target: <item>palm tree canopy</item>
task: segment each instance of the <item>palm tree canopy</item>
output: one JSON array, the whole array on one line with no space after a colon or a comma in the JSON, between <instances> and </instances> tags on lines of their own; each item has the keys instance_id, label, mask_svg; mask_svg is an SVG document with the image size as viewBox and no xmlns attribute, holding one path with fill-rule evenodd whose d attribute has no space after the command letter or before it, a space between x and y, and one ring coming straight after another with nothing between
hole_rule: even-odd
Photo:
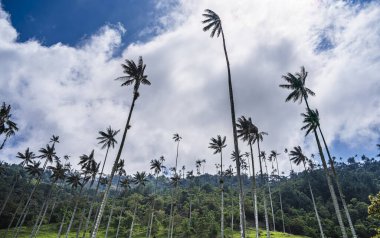
<instances>
[{"instance_id":1,"label":"palm tree canopy","mask_svg":"<svg viewBox=\"0 0 380 238\"><path fill-rule=\"evenodd\" d=\"M154 159L150 161L150 165L151 165L150 169L154 170L154 172L157 176L160 173L163 167L162 162L160 160Z\"/></svg>"},{"instance_id":2,"label":"palm tree canopy","mask_svg":"<svg viewBox=\"0 0 380 238\"><path fill-rule=\"evenodd\" d=\"M305 136L306 136L312 131L316 129L319 125L319 115L318 110L315 110L307 109L307 113L301 113L301 114L304 118L303 122L305 125L300 129L302 130L306 130L306 132Z\"/></svg>"},{"instance_id":3,"label":"palm tree canopy","mask_svg":"<svg viewBox=\"0 0 380 238\"><path fill-rule=\"evenodd\" d=\"M187 171L186 176L187 179L193 179L194 177L193 170L189 171Z\"/></svg>"},{"instance_id":4,"label":"palm tree canopy","mask_svg":"<svg viewBox=\"0 0 380 238\"><path fill-rule=\"evenodd\" d=\"M59 136L52 135L51 140L50 138L50 142L55 143L59 143Z\"/></svg>"},{"instance_id":5,"label":"palm tree canopy","mask_svg":"<svg viewBox=\"0 0 380 238\"><path fill-rule=\"evenodd\" d=\"M133 84L134 84L134 93L138 95L138 91L140 84L151 85L150 81L147 80L147 75L144 75L144 73L146 66L143 62L143 60L141 56L139 58L138 64L137 66L133 60L125 60L126 64L122 64L122 66L124 70L123 72L128 75L119 77L115 80L119 80L124 81L121 85L122 86L127 86Z\"/></svg>"},{"instance_id":6,"label":"palm tree canopy","mask_svg":"<svg viewBox=\"0 0 380 238\"><path fill-rule=\"evenodd\" d=\"M234 174L232 166L230 165L231 166L227 169L226 170L224 174L224 175L228 177L232 177Z\"/></svg>"},{"instance_id":7,"label":"palm tree canopy","mask_svg":"<svg viewBox=\"0 0 380 238\"><path fill-rule=\"evenodd\" d=\"M203 14L202 14L206 19L201 22L204 24L206 24L207 25L203 27L203 31L205 31L205 32L211 29L212 28L211 32L210 37L214 37L215 34L215 32L218 38L219 36L222 31L222 25L221 21L219 17L216 13L209 9L205 9L205 13Z\"/></svg>"},{"instance_id":8,"label":"palm tree canopy","mask_svg":"<svg viewBox=\"0 0 380 238\"><path fill-rule=\"evenodd\" d=\"M140 186L145 186L146 182L148 181L146 172L144 171L142 172L135 172L137 173L133 175L133 177L132 182L137 185L139 186L142 185Z\"/></svg>"},{"instance_id":9,"label":"palm tree canopy","mask_svg":"<svg viewBox=\"0 0 380 238\"><path fill-rule=\"evenodd\" d=\"M10 105L6 105L3 101L3 103L0 109L0 135L4 133L6 133L7 138L8 137L14 134L15 131L18 131L18 128L16 123L11 120L12 114L10 114L11 108L11 106Z\"/></svg>"},{"instance_id":10,"label":"palm tree canopy","mask_svg":"<svg viewBox=\"0 0 380 238\"><path fill-rule=\"evenodd\" d=\"M231 154L231 158L235 163L237 156L239 159L240 163L241 163L243 155L243 154L240 153L240 150L236 156L236 152L234 150Z\"/></svg>"},{"instance_id":11,"label":"palm tree canopy","mask_svg":"<svg viewBox=\"0 0 380 238\"><path fill-rule=\"evenodd\" d=\"M263 137L264 135L268 135L268 133L266 132L258 132L255 136L252 143L255 143L257 141L263 141Z\"/></svg>"},{"instance_id":12,"label":"palm tree canopy","mask_svg":"<svg viewBox=\"0 0 380 238\"><path fill-rule=\"evenodd\" d=\"M94 160L94 151L93 149L89 155L84 154L81 156L80 157L80 162L77 164L81 165L81 168L84 169L90 169L92 165L92 163Z\"/></svg>"},{"instance_id":13,"label":"palm tree canopy","mask_svg":"<svg viewBox=\"0 0 380 238\"><path fill-rule=\"evenodd\" d=\"M31 161L36 158L35 154L27 148L25 151L25 153L23 154L20 152L18 152L16 157L22 160L22 162L20 164L21 166L28 165L28 164L33 162Z\"/></svg>"},{"instance_id":14,"label":"palm tree canopy","mask_svg":"<svg viewBox=\"0 0 380 238\"><path fill-rule=\"evenodd\" d=\"M99 178L99 183L102 185L104 185L108 184L108 177L106 176L102 177Z\"/></svg>"},{"instance_id":15,"label":"palm tree canopy","mask_svg":"<svg viewBox=\"0 0 380 238\"><path fill-rule=\"evenodd\" d=\"M120 181L121 186L125 188L125 189L129 189L131 186L131 180L127 177L125 178L124 179Z\"/></svg>"},{"instance_id":16,"label":"palm tree canopy","mask_svg":"<svg viewBox=\"0 0 380 238\"><path fill-rule=\"evenodd\" d=\"M50 166L47 168L52 170L52 175L49 177L55 182L59 180L64 180L66 176L66 171L67 173L68 169L64 168L62 164L59 161L58 163L57 161L56 166Z\"/></svg>"},{"instance_id":17,"label":"palm tree canopy","mask_svg":"<svg viewBox=\"0 0 380 238\"><path fill-rule=\"evenodd\" d=\"M176 142L180 141L182 138L178 133L174 133L176 134L173 134L173 140Z\"/></svg>"},{"instance_id":18,"label":"palm tree canopy","mask_svg":"<svg viewBox=\"0 0 380 238\"><path fill-rule=\"evenodd\" d=\"M106 130L106 132L100 131L99 130L99 134L102 135L96 138L99 140L98 144L102 144L102 146L101 148L103 149L107 147L108 148L112 146L113 149L116 143L117 144L115 137L118 133L121 130L114 131L111 127L110 125Z\"/></svg>"},{"instance_id":19,"label":"palm tree canopy","mask_svg":"<svg viewBox=\"0 0 380 238\"><path fill-rule=\"evenodd\" d=\"M284 84L278 85L282 88L285 88L293 91L287 96L286 101L293 100L294 102L299 101L299 103L302 103L302 100L308 98L308 95L314 96L315 94L313 91L305 87L305 83L306 79L308 73L306 72L304 67L302 66L300 72L294 75L290 73L286 73L288 74L281 77L289 84Z\"/></svg>"},{"instance_id":20,"label":"palm tree canopy","mask_svg":"<svg viewBox=\"0 0 380 238\"><path fill-rule=\"evenodd\" d=\"M304 163L308 161L308 158L304 155L300 146L296 146L298 147L294 147L294 149L290 151L290 160L294 162L297 165L301 164L299 163Z\"/></svg>"},{"instance_id":21,"label":"palm tree canopy","mask_svg":"<svg viewBox=\"0 0 380 238\"><path fill-rule=\"evenodd\" d=\"M247 141L249 145L250 144L254 141L254 139L258 132L258 128L253 124L251 118L246 119L244 116L240 116L242 117L238 118L238 121L236 125L237 129L237 135L239 139L240 137L243 141Z\"/></svg>"},{"instance_id":22,"label":"palm tree canopy","mask_svg":"<svg viewBox=\"0 0 380 238\"><path fill-rule=\"evenodd\" d=\"M118 164L117 167L116 172L117 170L118 175L121 176L125 175L126 173L125 168L124 170L125 160L123 159L121 159Z\"/></svg>"},{"instance_id":23,"label":"palm tree canopy","mask_svg":"<svg viewBox=\"0 0 380 238\"><path fill-rule=\"evenodd\" d=\"M40 164L42 163L34 161L32 163L27 165L26 170L28 174L34 177L40 177L43 172L42 168L40 168Z\"/></svg>"},{"instance_id":24,"label":"palm tree canopy","mask_svg":"<svg viewBox=\"0 0 380 238\"><path fill-rule=\"evenodd\" d=\"M214 154L221 153L223 148L224 148L228 145L225 144L226 140L226 136L223 137L223 138L219 135L218 134L216 138L212 138L210 139L211 141L208 148L212 149L214 150Z\"/></svg>"},{"instance_id":25,"label":"palm tree canopy","mask_svg":"<svg viewBox=\"0 0 380 238\"><path fill-rule=\"evenodd\" d=\"M49 163L53 162L53 159L59 160L58 159L57 155L56 157L55 147L54 145L50 147L47 143L46 148L42 148L38 151L42 154L38 157L40 158L44 158L48 160L47 161L51 162Z\"/></svg>"},{"instance_id":26,"label":"palm tree canopy","mask_svg":"<svg viewBox=\"0 0 380 238\"><path fill-rule=\"evenodd\" d=\"M170 184L174 186L177 186L181 178L180 179L180 175L176 174L174 174L174 176L169 179L171 180Z\"/></svg>"},{"instance_id":27,"label":"palm tree canopy","mask_svg":"<svg viewBox=\"0 0 380 238\"><path fill-rule=\"evenodd\" d=\"M67 177L67 180L66 180L69 185L74 189L75 189L79 186L82 186L83 185L81 181L81 175L78 173L76 172Z\"/></svg>"}]
</instances>

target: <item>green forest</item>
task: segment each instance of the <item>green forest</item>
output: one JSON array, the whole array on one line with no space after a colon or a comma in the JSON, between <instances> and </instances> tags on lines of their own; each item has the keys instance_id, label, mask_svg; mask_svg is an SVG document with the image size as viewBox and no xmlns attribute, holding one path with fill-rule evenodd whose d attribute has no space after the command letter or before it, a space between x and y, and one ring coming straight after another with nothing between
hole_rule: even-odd
<instances>
[{"instance_id":1,"label":"green forest","mask_svg":"<svg viewBox=\"0 0 380 238\"><path fill-rule=\"evenodd\" d=\"M312 142L315 147L316 154L306 154L301 146L295 145L291 148L266 151L262 149L268 135L249 115L236 116L230 64L221 19L214 11L206 9L203 15L203 31L210 33L211 38L222 38L223 50L226 61L229 104L231 121L225 121L232 126L232 154L226 151L226 136L212 135L207 146L214 153L217 175L205 170L206 159L193 160L194 169L185 168L182 163L191 159L181 157L181 142L185 139L178 133L172 134L173 148L176 153L175 164L167 164L164 156L152 158L143 171L134 172L128 171L128 164L133 163L133 159L125 159L121 156L127 140L127 132L132 129L132 116L137 101L140 97L140 87L153 84L145 73L146 66L141 56L137 62L127 59L122 65L123 75L116 79L123 86L133 86L128 116L123 130L116 130L109 126L103 131L99 131L97 139L102 149L106 151L105 158L99 159L94 148L84 149L85 153L79 157L79 163L73 163L69 155L64 155L65 148L60 148L60 141L67 139L54 134L47 142L41 142L41 148L23 148L12 158L13 164L2 162L0 169L0 237L7 237L129 237L223 237L344 237L380 237L380 155L353 155L347 159L332 154L323 132L318 110L310 104L310 97L315 96L314 91L305 85L308 73L303 65L297 73L284 73L279 87L289 93L284 101L298 103L306 109L299 117L303 124L299 132ZM0 135L3 141L0 150L9 145L9 140L16 138L19 128L12 114L12 106L4 102L0 109ZM290 164L290 172L278 165L280 160ZM107 163L113 165L109 175L104 169ZM235 166L224 167L226 160L234 161ZM108 156L110 150L118 151L114 159ZM304 170L295 172L292 166L300 166ZM380 144L373 144L378 148L380 154Z\"/></svg>"}]
</instances>

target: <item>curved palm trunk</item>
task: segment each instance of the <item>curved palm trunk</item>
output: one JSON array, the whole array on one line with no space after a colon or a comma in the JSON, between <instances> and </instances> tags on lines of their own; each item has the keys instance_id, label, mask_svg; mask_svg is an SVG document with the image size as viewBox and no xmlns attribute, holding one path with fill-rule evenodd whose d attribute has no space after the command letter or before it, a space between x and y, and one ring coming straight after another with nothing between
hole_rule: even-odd
<instances>
[{"instance_id":1,"label":"curved palm trunk","mask_svg":"<svg viewBox=\"0 0 380 238\"><path fill-rule=\"evenodd\" d=\"M265 189L263 189L263 194L264 206L264 210L265 220L266 228L267 238L270 238L269 223L266 200L266 196ZM260 174L261 180L262 182L265 181L262 169L262 164L260 156L261 150L260 152L259 139L257 139L258 152L259 156Z\"/></svg>"},{"instance_id":2,"label":"curved palm trunk","mask_svg":"<svg viewBox=\"0 0 380 238\"><path fill-rule=\"evenodd\" d=\"M79 198L82 192L83 188L82 186L79 193L79 194L76 199L76 201L73 212L71 218L69 225L66 232L66 238L68 238L70 232L75 216L78 206L79 200Z\"/></svg>"},{"instance_id":3,"label":"curved palm trunk","mask_svg":"<svg viewBox=\"0 0 380 238\"><path fill-rule=\"evenodd\" d=\"M132 220L131 225L129 236L129 238L132 238L133 230L134 223L136 215L137 209L137 205L136 203L135 207Z\"/></svg>"},{"instance_id":4,"label":"curved palm trunk","mask_svg":"<svg viewBox=\"0 0 380 238\"><path fill-rule=\"evenodd\" d=\"M325 148L326 152L327 152L331 169L333 173L333 180L334 178L337 185L339 195L341 199L342 203L345 213L347 219L349 224L352 235L355 238L357 237L356 232L349 213L346 202L340 182L335 170L334 163L330 154L327 144L325 140L322 132L320 126L318 126L319 131L321 135Z\"/></svg>"},{"instance_id":5,"label":"curved palm trunk","mask_svg":"<svg viewBox=\"0 0 380 238\"><path fill-rule=\"evenodd\" d=\"M319 139L316 129L313 130L318 147L318 148L322 162L324 170L325 170L326 176L327 181L329 189L332 199L334 207L337 217L341 230L341 231L343 238L347 238L348 237L345 229L341 214L339 207L339 206L335 192L327 166Z\"/></svg>"},{"instance_id":6,"label":"curved palm trunk","mask_svg":"<svg viewBox=\"0 0 380 238\"><path fill-rule=\"evenodd\" d=\"M237 156L239 152L237 135L236 128L236 121L234 103L233 92L231 76L229 61L227 52L226 47L225 39L223 30L221 30L223 42L223 46L226 60L228 75L228 81L229 93L230 103L231 115L233 132L234 144L234 149ZM240 161L237 157L236 159L236 163L237 173L239 184L239 203L240 225L240 234L241 238L245 238L245 219L244 198L243 188L240 169Z\"/></svg>"},{"instance_id":7,"label":"curved palm trunk","mask_svg":"<svg viewBox=\"0 0 380 238\"><path fill-rule=\"evenodd\" d=\"M255 220L255 226L256 238L259 238L259 233L258 216L257 198L257 195L256 175L255 171L253 154L252 143L249 143L250 149L251 158L252 170L252 184L254 208Z\"/></svg>"},{"instance_id":8,"label":"curved palm trunk","mask_svg":"<svg viewBox=\"0 0 380 238\"><path fill-rule=\"evenodd\" d=\"M281 187L279 187L279 191L280 205L282 220L283 231L285 234L285 225L284 214L283 209L282 198ZM278 163L277 159L276 157L276 161L277 171L278 179L280 179L280 175Z\"/></svg>"},{"instance_id":9,"label":"curved palm trunk","mask_svg":"<svg viewBox=\"0 0 380 238\"><path fill-rule=\"evenodd\" d=\"M131 106L126 124L123 135L120 145L118 153L113 165L109 181L108 182L107 187L105 191L97 219L96 218L95 226L92 232L91 238L96 238L96 236L101 220L103 214L105 209L106 201L107 203L109 193L113 178L115 174L117 166L119 162L126 138L127 133L128 129L130 126L130 121L135 104L136 99L137 101L138 95L138 91L136 90L133 95L133 98Z\"/></svg>"},{"instance_id":10,"label":"curved palm trunk","mask_svg":"<svg viewBox=\"0 0 380 238\"><path fill-rule=\"evenodd\" d=\"M269 194L270 204L272 216L273 227L273 231L277 230L275 228L275 218L274 214L273 205L271 189L269 180L269 176L267 167L266 160L264 160L264 162L266 170L267 177L266 180L268 188Z\"/></svg>"}]
</instances>

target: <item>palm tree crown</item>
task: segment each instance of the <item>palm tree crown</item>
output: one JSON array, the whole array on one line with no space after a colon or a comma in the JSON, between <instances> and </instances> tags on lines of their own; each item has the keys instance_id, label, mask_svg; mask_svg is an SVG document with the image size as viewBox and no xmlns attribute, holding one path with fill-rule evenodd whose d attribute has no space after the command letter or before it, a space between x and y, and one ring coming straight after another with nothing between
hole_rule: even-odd
<instances>
[{"instance_id":1,"label":"palm tree crown","mask_svg":"<svg viewBox=\"0 0 380 238\"><path fill-rule=\"evenodd\" d=\"M298 147L294 147L294 149L290 151L290 160L292 161L297 165L299 165L301 163L305 164L308 160L308 158L304 155L300 146L296 146Z\"/></svg>"},{"instance_id":2,"label":"palm tree crown","mask_svg":"<svg viewBox=\"0 0 380 238\"><path fill-rule=\"evenodd\" d=\"M27 165L26 170L28 173L30 175L34 177L40 177L43 172L42 168L40 168L40 164L42 163L34 161L31 164Z\"/></svg>"},{"instance_id":3,"label":"palm tree crown","mask_svg":"<svg viewBox=\"0 0 380 238\"><path fill-rule=\"evenodd\" d=\"M306 124L300 129L305 130L306 130L306 132L305 136L307 136L311 131L316 130L316 129L319 125L319 115L318 110L315 110L307 109L307 113L301 113L301 114L304 118L303 122Z\"/></svg>"},{"instance_id":4,"label":"palm tree crown","mask_svg":"<svg viewBox=\"0 0 380 238\"><path fill-rule=\"evenodd\" d=\"M54 145L52 146L51 146L47 144L46 147L47 148L42 148L38 151L42 154L38 157L41 158L46 158L47 161L51 163L52 161L53 163L53 159L56 159L57 161L58 157L57 158Z\"/></svg>"},{"instance_id":5,"label":"palm tree crown","mask_svg":"<svg viewBox=\"0 0 380 238\"><path fill-rule=\"evenodd\" d=\"M23 154L20 152L18 152L16 157L22 160L22 162L20 164L21 166L28 165L28 164L33 162L31 161L36 158L35 154L27 148L25 151L25 153Z\"/></svg>"},{"instance_id":6,"label":"palm tree crown","mask_svg":"<svg viewBox=\"0 0 380 238\"><path fill-rule=\"evenodd\" d=\"M222 137L219 135L217 135L217 138L212 138L210 139L211 141L208 148L213 149L214 149L214 154L221 153L222 149L226 147L226 143L225 145L226 140L226 136L225 135L222 140Z\"/></svg>"},{"instance_id":7,"label":"palm tree crown","mask_svg":"<svg viewBox=\"0 0 380 238\"><path fill-rule=\"evenodd\" d=\"M143 185L141 186L145 186L146 182L148 181L146 172L144 171L142 172L136 172L133 177L132 182L138 186Z\"/></svg>"},{"instance_id":8,"label":"palm tree crown","mask_svg":"<svg viewBox=\"0 0 380 238\"><path fill-rule=\"evenodd\" d=\"M202 21L203 24L207 24L206 25L203 29L205 32L211 29L212 28L210 36L214 38L215 32L218 38L219 36L222 31L222 26L221 21L219 17L216 13L211 10L207 9L205 9L205 13L203 14L202 14L206 19Z\"/></svg>"},{"instance_id":9,"label":"palm tree crown","mask_svg":"<svg viewBox=\"0 0 380 238\"><path fill-rule=\"evenodd\" d=\"M124 81L121 86L127 86L133 84L134 84L134 92L136 99L138 96L138 91L140 84L151 85L150 81L147 80L147 75L144 74L144 73L146 66L143 62L143 60L141 56L139 58L138 64L137 66L133 60L125 60L126 64L121 64L124 70L123 72L128 75L126 76L122 76L117 78L116 80L120 80Z\"/></svg>"},{"instance_id":10,"label":"palm tree crown","mask_svg":"<svg viewBox=\"0 0 380 238\"><path fill-rule=\"evenodd\" d=\"M116 143L117 144L115 137L118 133L121 130L114 131L111 127L110 125L106 130L106 132L100 131L99 130L99 134L102 135L96 138L99 140L98 144L102 144L102 149L111 147L111 145L113 149Z\"/></svg>"},{"instance_id":11,"label":"palm tree crown","mask_svg":"<svg viewBox=\"0 0 380 238\"><path fill-rule=\"evenodd\" d=\"M288 74L281 77L286 80L289 84L284 84L278 85L282 88L293 90L288 96L286 99L286 102L291 100L295 101L293 102L299 101L299 103L302 103L302 100L305 99L305 101L308 97L308 95L314 96L315 94L313 91L308 88L305 87L305 83L306 79L308 73L306 72L304 67L302 66L300 72L294 75L290 73L286 73Z\"/></svg>"},{"instance_id":12,"label":"palm tree crown","mask_svg":"<svg viewBox=\"0 0 380 238\"><path fill-rule=\"evenodd\" d=\"M244 116L241 116L238 120L237 125L236 123L237 129L237 135L239 138L241 137L243 141L247 141L248 143L249 144L253 142L255 137L256 134L257 136L258 130L258 129L252 122L251 118L246 119Z\"/></svg>"}]
</instances>

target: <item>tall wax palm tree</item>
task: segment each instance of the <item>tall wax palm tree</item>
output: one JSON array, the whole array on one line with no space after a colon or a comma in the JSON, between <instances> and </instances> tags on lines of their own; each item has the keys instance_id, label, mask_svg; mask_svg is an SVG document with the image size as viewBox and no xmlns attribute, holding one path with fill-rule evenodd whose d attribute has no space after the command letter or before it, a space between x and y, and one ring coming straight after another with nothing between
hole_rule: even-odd
<instances>
[{"instance_id":1,"label":"tall wax palm tree","mask_svg":"<svg viewBox=\"0 0 380 238\"><path fill-rule=\"evenodd\" d=\"M289 155L288 154L288 150L286 147L284 150L284 153L288 155L289 160L290 164L290 168L291 168L289 177L291 177L291 176L294 171L292 167L292 160L291 162Z\"/></svg>"},{"instance_id":2,"label":"tall wax palm tree","mask_svg":"<svg viewBox=\"0 0 380 238\"><path fill-rule=\"evenodd\" d=\"M38 222L38 227L36 227L36 230L33 234L33 231L31 237L37 237L40 228L44 220L51 199L52 193L54 189L54 186L59 180L64 181L66 177L66 173L68 172L60 162L58 159L56 162L56 166L49 166L48 169L50 169L52 173L50 177L51 181L51 185L50 190L45 203L43 207L42 205L41 211L43 210L42 216L37 218L36 221L36 225ZM33 230L34 231L35 227Z\"/></svg>"},{"instance_id":3,"label":"tall wax palm tree","mask_svg":"<svg viewBox=\"0 0 380 238\"><path fill-rule=\"evenodd\" d=\"M277 230L275 228L275 219L273 205L272 194L271 192L270 179L267 166L266 160L267 160L265 151L261 151L261 158L263 162L264 160L264 164L266 171L266 183L268 187L268 191L270 203L271 213L272 214L273 230L273 231Z\"/></svg>"},{"instance_id":4,"label":"tall wax palm tree","mask_svg":"<svg viewBox=\"0 0 380 238\"><path fill-rule=\"evenodd\" d=\"M313 110L307 109L307 113L305 113L300 114L304 117L304 121L303 121L305 125L300 129L305 130L306 130L306 132L305 136L306 136L311 132L313 132L316 140L320 156L325 173L330 193L333 203L334 207L337 217L341 230L343 238L347 238L347 236L343 221L339 207L339 206L335 192L332 182L331 174L329 172L325 158L323 153L318 134L317 133L317 129L319 122L319 115L317 110Z\"/></svg>"},{"instance_id":5,"label":"tall wax palm tree","mask_svg":"<svg viewBox=\"0 0 380 238\"><path fill-rule=\"evenodd\" d=\"M260 141L264 141L263 140L264 135L268 135L268 133L266 132L260 132L258 129L253 139L253 143L257 142L257 146L259 159L260 173L260 178L261 182L263 182L265 181L263 172L261 158L262 154L260 148ZM271 237L270 236L269 227L269 222L267 208L267 203L265 190L264 188L263 193L264 209L264 213L266 228L267 238Z\"/></svg>"},{"instance_id":6,"label":"tall wax palm tree","mask_svg":"<svg viewBox=\"0 0 380 238\"><path fill-rule=\"evenodd\" d=\"M214 12L212 10L206 9L203 15L206 19L201 22L207 25L203 29L203 31L207 31L211 29L211 37L214 37L215 33L218 38L220 34L222 35L223 45L226 61L228 77L228 83L230 103L231 115L231 119L233 131L234 145L234 150L239 152L237 135L236 128L236 121L234 103L233 91L231 75L230 66L226 47L225 38L222 26L222 22L219 16ZM240 223L241 237L244 238L245 236L245 224L244 215L245 211L244 206L244 199L243 188L241 179L240 174L240 160L236 159L237 174L239 182L239 196L240 218Z\"/></svg>"},{"instance_id":7,"label":"tall wax palm tree","mask_svg":"<svg viewBox=\"0 0 380 238\"><path fill-rule=\"evenodd\" d=\"M52 135L52 137L50 139L51 144L52 142L52 146L54 146L56 143L60 143L59 138L59 136Z\"/></svg>"},{"instance_id":8,"label":"tall wax palm tree","mask_svg":"<svg viewBox=\"0 0 380 238\"><path fill-rule=\"evenodd\" d=\"M124 178L124 179L120 181L120 185L125 189L125 193L127 193L131 187L131 180L127 177ZM120 210L118 221L118 224L115 237L118 238L121 224L121 220L123 215L124 209L125 211L124 203L124 201Z\"/></svg>"},{"instance_id":9,"label":"tall wax palm tree","mask_svg":"<svg viewBox=\"0 0 380 238\"><path fill-rule=\"evenodd\" d=\"M37 158L36 157L34 153L27 148L25 151L24 155L20 152L17 153L16 157L22 160L22 161L19 165L24 169L28 164L32 163L33 159ZM20 171L17 171L14 177L14 181L12 185L10 190L7 195L5 201L4 201L0 211L0 217L6 206L12 193L13 193L14 189L19 177L20 173Z\"/></svg>"},{"instance_id":10,"label":"tall wax palm tree","mask_svg":"<svg viewBox=\"0 0 380 238\"><path fill-rule=\"evenodd\" d=\"M173 140L176 142L177 142L176 158L175 169L175 173L177 173L177 163L178 159L179 145L180 140L182 140L182 137L177 133L176 132L173 136Z\"/></svg>"},{"instance_id":11,"label":"tall wax palm tree","mask_svg":"<svg viewBox=\"0 0 380 238\"><path fill-rule=\"evenodd\" d=\"M296 165L300 165L298 164L302 163L304 167L304 171L307 173L306 163L308 160L308 158L304 155L300 146L296 146L291 152L290 150L291 161L293 161ZM323 238L325 237L324 234L323 229L320 218L318 212L314 197L312 189L309 178L309 176L308 175L307 179L310 193L313 205L314 210L318 224L320 232L321 237Z\"/></svg>"},{"instance_id":12,"label":"tall wax palm tree","mask_svg":"<svg viewBox=\"0 0 380 238\"><path fill-rule=\"evenodd\" d=\"M106 147L106 153L103 162L101 171L99 175L99 178L103 176L104 169L107 159L109 150L112 146L113 149L116 143L117 145L117 141L115 138L117 134L118 134L120 130L113 130L110 125L106 130L104 133L104 131L100 131L98 132L100 136L96 138L99 140L98 144L101 144L101 149L105 149ZM93 208L97 199L97 195L99 190L100 183L100 179L99 179L96 186L94 198L92 200L87 218L85 225L84 231L82 237L85 238L86 234L89 224L90 219L92 215ZM91 158L84 158L86 157L82 158L80 164L85 164L87 160L88 161L91 161Z\"/></svg>"},{"instance_id":13,"label":"tall wax palm tree","mask_svg":"<svg viewBox=\"0 0 380 238\"><path fill-rule=\"evenodd\" d=\"M287 84L280 85L280 87L292 90L286 99L286 101L293 100L294 102L299 101L301 104L303 99L307 105L307 110L311 110L307 100L309 95L313 96L316 94L311 90L305 87L305 83L308 73L302 65L300 72L294 75L290 73L289 74L281 76L289 83ZM328 147L321 129L320 123L318 123L317 127L321 135L329 160L332 172L332 179L335 180L345 213L347 219L349 223L350 229L353 237L357 237L356 232L354 227L348 210L343 192L338 178L335 171L332 158L329 151ZM345 233L342 231L343 237Z\"/></svg>"},{"instance_id":14,"label":"tall wax palm tree","mask_svg":"<svg viewBox=\"0 0 380 238\"><path fill-rule=\"evenodd\" d=\"M119 162L126 138L127 132L130 127L130 121L132 114L134 108L135 102L139 96L139 88L141 84L150 85L150 81L148 81L147 77L144 73L146 66L143 62L142 56L140 57L137 66L133 60L126 60L126 64L122 64L124 72L128 75L117 78L117 80L123 80L122 86L134 84L133 93L133 98L125 128L123 134L119 149L111 171L110 180L105 191L98 216L97 217L95 226L91 237L95 238L99 227L102 216L104 212L105 207L114 174L115 174L117 165Z\"/></svg>"},{"instance_id":15,"label":"tall wax palm tree","mask_svg":"<svg viewBox=\"0 0 380 238\"><path fill-rule=\"evenodd\" d=\"M173 197L175 198L173 199L174 201L172 213L171 217L172 217L171 221L170 232L170 238L174 237L173 236L174 230L174 224L175 210L176 206L175 206L177 202L177 194L175 191ZM179 174L174 174L174 176L170 178L171 182L169 183L174 187L172 188L177 188L179 184L180 180L181 179Z\"/></svg>"},{"instance_id":16,"label":"tall wax palm tree","mask_svg":"<svg viewBox=\"0 0 380 238\"><path fill-rule=\"evenodd\" d=\"M133 175L132 182L137 186L137 190L141 192L141 188L145 186L148 181L146 172L142 171L144 172L135 172L137 173ZM136 200L135 206L132 220L131 225L129 236L129 238L132 238L134 224L137 211L138 203Z\"/></svg>"},{"instance_id":17,"label":"tall wax palm tree","mask_svg":"<svg viewBox=\"0 0 380 238\"><path fill-rule=\"evenodd\" d=\"M19 227L16 232L16 238L18 237L18 234L27 214L26 212L28 209L31 200L36 190L36 189L40 183L42 178L42 175L45 171L48 162L52 163L54 159L57 160L58 158L56 155L54 144L51 146L47 144L46 148L42 148L38 151L42 154L38 157L45 160L44 164L42 168L42 172L37 179L37 181L33 188L23 209L21 213L21 218L20 216L21 221L19 225Z\"/></svg>"},{"instance_id":18,"label":"tall wax palm tree","mask_svg":"<svg viewBox=\"0 0 380 238\"><path fill-rule=\"evenodd\" d=\"M223 138L219 135L218 134L216 138L212 138L210 139L211 141L209 144L209 148L214 150L214 154L220 153L220 177L221 197L221 237L224 238L224 192L223 169L223 157L222 152L224 147L225 148L227 146L225 142L226 142L226 137L224 136Z\"/></svg>"},{"instance_id":19,"label":"tall wax palm tree","mask_svg":"<svg viewBox=\"0 0 380 238\"><path fill-rule=\"evenodd\" d=\"M280 171L279 169L277 156L279 155L281 155L274 150L272 150L270 154L270 156L272 159L272 161L276 161L277 172L278 180L280 180ZM280 205L282 220L283 231L285 234L285 224L283 208L282 199L281 187L279 187L279 191Z\"/></svg>"},{"instance_id":20,"label":"tall wax palm tree","mask_svg":"<svg viewBox=\"0 0 380 238\"><path fill-rule=\"evenodd\" d=\"M258 216L257 197L257 190L255 169L254 164L253 151L252 146L255 136L258 132L258 128L253 124L251 118L246 119L244 116L240 116L242 117L238 118L237 129L238 137L242 139L245 142L247 142L250 148L250 152L252 168L252 192L253 196L255 220L255 224L256 238L260 237L259 236Z\"/></svg>"},{"instance_id":21,"label":"tall wax palm tree","mask_svg":"<svg viewBox=\"0 0 380 238\"><path fill-rule=\"evenodd\" d=\"M86 182L86 178L82 176L79 172L74 172L74 173L70 175L67 179L68 186L69 185L70 185L72 189L77 190L78 187L80 187L80 190L75 197L75 203L73 211L71 217L70 222L66 231L66 238L68 238L70 232L76 213L78 207L79 199L81 195L83 188Z\"/></svg>"},{"instance_id":22,"label":"tall wax palm tree","mask_svg":"<svg viewBox=\"0 0 380 238\"><path fill-rule=\"evenodd\" d=\"M188 227L191 228L192 212L192 197L191 188L190 190L192 183L193 185L194 175L193 170L189 171L187 171L186 177L189 181L190 179L189 187L189 191L190 195L189 196L189 216Z\"/></svg>"},{"instance_id":23,"label":"tall wax palm tree","mask_svg":"<svg viewBox=\"0 0 380 238\"><path fill-rule=\"evenodd\" d=\"M151 213L149 222L148 227L148 238L150 238L152 229L154 216L155 202L155 197L157 188L158 176L163 168L164 167L161 161L157 159L154 159L150 161L150 169L153 170L154 170L155 180L155 185L153 195L153 200L151 209Z\"/></svg>"},{"instance_id":24,"label":"tall wax palm tree","mask_svg":"<svg viewBox=\"0 0 380 238\"><path fill-rule=\"evenodd\" d=\"M116 189L116 192L115 197L118 195L119 186L121 177L125 175L126 173L125 169L124 168L124 161L122 158L119 163L117 168L118 178ZM106 230L105 238L109 237L108 236L108 233L112 218L114 208L115 204L115 203L117 199L115 198L112 204L111 207L109 217Z\"/></svg>"}]
</instances>

